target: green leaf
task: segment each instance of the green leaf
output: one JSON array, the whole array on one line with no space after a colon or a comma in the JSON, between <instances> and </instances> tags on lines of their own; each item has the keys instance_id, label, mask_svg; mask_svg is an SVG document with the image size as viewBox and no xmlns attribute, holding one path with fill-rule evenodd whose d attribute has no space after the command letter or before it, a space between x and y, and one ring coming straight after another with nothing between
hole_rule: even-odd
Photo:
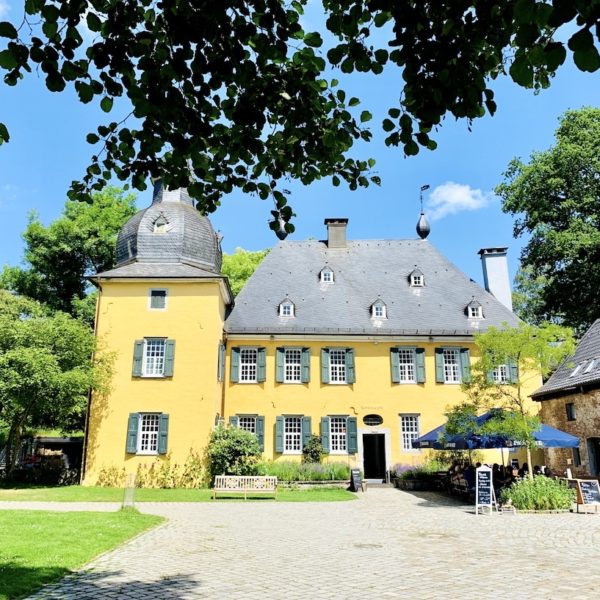
<instances>
[{"instance_id":1,"label":"green leaf","mask_svg":"<svg viewBox=\"0 0 600 600\"><path fill-rule=\"evenodd\" d=\"M7 127L2 123L0 123L0 144L4 142L8 142L10 140L10 136Z\"/></svg>"},{"instance_id":2,"label":"green leaf","mask_svg":"<svg viewBox=\"0 0 600 600\"><path fill-rule=\"evenodd\" d=\"M590 31L586 28L585 28L572 35L568 42L568 45L571 50L575 52L580 51L585 51L594 46L594 40L593 36Z\"/></svg>"},{"instance_id":3,"label":"green leaf","mask_svg":"<svg viewBox=\"0 0 600 600\"><path fill-rule=\"evenodd\" d=\"M517 56L511 66L509 71L512 78L516 83L524 87L531 87L533 84L533 69L525 56L521 54Z\"/></svg>"},{"instance_id":4,"label":"green leaf","mask_svg":"<svg viewBox=\"0 0 600 600\"><path fill-rule=\"evenodd\" d=\"M9 22L4 21L0 23L0 37L3 37L11 39L17 39L18 33L15 27Z\"/></svg>"},{"instance_id":5,"label":"green leaf","mask_svg":"<svg viewBox=\"0 0 600 600\"><path fill-rule=\"evenodd\" d=\"M360 119L361 123L364 123L369 121L372 119L372 115L368 110L367 112L366 110L361 112Z\"/></svg>"},{"instance_id":6,"label":"green leaf","mask_svg":"<svg viewBox=\"0 0 600 600\"><path fill-rule=\"evenodd\" d=\"M600 68L600 55L595 47L593 46L585 50L575 51L573 55L573 58L576 65L581 71L590 72L594 72Z\"/></svg>"},{"instance_id":7,"label":"green leaf","mask_svg":"<svg viewBox=\"0 0 600 600\"><path fill-rule=\"evenodd\" d=\"M353 107L358 105L360 104L360 100L358 98L354 97L352 97L349 101L348 105L350 106L348 107Z\"/></svg>"},{"instance_id":8,"label":"green leaf","mask_svg":"<svg viewBox=\"0 0 600 600\"><path fill-rule=\"evenodd\" d=\"M546 66L550 71L555 71L559 66L563 64L566 58L566 50L563 44L558 42L552 42L547 44L544 51Z\"/></svg>"},{"instance_id":9,"label":"green leaf","mask_svg":"<svg viewBox=\"0 0 600 600\"><path fill-rule=\"evenodd\" d=\"M102 25L101 19L96 14L92 12L88 12L86 19L87 25L90 30L94 32L100 32Z\"/></svg>"},{"instance_id":10,"label":"green leaf","mask_svg":"<svg viewBox=\"0 0 600 600\"><path fill-rule=\"evenodd\" d=\"M75 85L79 98L82 103L89 103L93 99L94 93L91 85L83 82L77 82Z\"/></svg>"},{"instance_id":11,"label":"green leaf","mask_svg":"<svg viewBox=\"0 0 600 600\"><path fill-rule=\"evenodd\" d=\"M13 53L9 50L0 51L0 67L8 70L13 69L18 65L17 61Z\"/></svg>"},{"instance_id":12,"label":"green leaf","mask_svg":"<svg viewBox=\"0 0 600 600\"><path fill-rule=\"evenodd\" d=\"M404 151L407 156L410 156L417 155L419 151L419 148L417 144L414 140L410 140L409 142L404 145Z\"/></svg>"},{"instance_id":13,"label":"green leaf","mask_svg":"<svg viewBox=\"0 0 600 600\"><path fill-rule=\"evenodd\" d=\"M306 45L310 47L319 47L323 45L323 41L319 33L315 32L311 32L304 36L303 40Z\"/></svg>"},{"instance_id":14,"label":"green leaf","mask_svg":"<svg viewBox=\"0 0 600 600\"><path fill-rule=\"evenodd\" d=\"M388 110L388 115L392 118L397 118L399 117L401 113L400 109L396 108L392 108Z\"/></svg>"},{"instance_id":15,"label":"green leaf","mask_svg":"<svg viewBox=\"0 0 600 600\"><path fill-rule=\"evenodd\" d=\"M103 111L107 113L111 111L113 104L113 99L109 97L103 97L100 103L100 106Z\"/></svg>"},{"instance_id":16,"label":"green leaf","mask_svg":"<svg viewBox=\"0 0 600 600\"><path fill-rule=\"evenodd\" d=\"M382 126L384 131L389 132L391 131L395 128L395 124L389 119L384 119Z\"/></svg>"},{"instance_id":17,"label":"green leaf","mask_svg":"<svg viewBox=\"0 0 600 600\"><path fill-rule=\"evenodd\" d=\"M86 138L87 143L92 144L94 144L98 143L99 139L100 139L98 135L91 133L87 135Z\"/></svg>"}]
</instances>

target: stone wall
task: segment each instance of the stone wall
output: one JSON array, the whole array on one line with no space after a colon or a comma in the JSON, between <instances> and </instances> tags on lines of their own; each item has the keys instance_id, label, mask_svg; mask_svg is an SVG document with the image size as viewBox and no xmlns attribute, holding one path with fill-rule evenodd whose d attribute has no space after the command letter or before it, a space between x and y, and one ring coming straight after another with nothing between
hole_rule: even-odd
<instances>
[{"instance_id":1,"label":"stone wall","mask_svg":"<svg viewBox=\"0 0 600 600\"><path fill-rule=\"evenodd\" d=\"M578 468L574 466L572 448L550 448L545 450L546 464L554 471L562 475L566 469L570 468L574 477L590 476L590 458L588 454L587 438L600 438L600 390L594 390L589 392L572 394L549 400L541 401L541 410L540 415L542 422L578 437L580 441L580 450L581 464ZM575 406L575 420L567 420L566 404L572 402Z\"/></svg>"}]
</instances>

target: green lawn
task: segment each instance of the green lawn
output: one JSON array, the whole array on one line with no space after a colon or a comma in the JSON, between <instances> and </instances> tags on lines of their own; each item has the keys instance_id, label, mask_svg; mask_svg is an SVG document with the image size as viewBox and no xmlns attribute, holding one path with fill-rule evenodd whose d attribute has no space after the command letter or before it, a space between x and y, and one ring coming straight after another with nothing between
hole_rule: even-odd
<instances>
[{"instance_id":1,"label":"green lawn","mask_svg":"<svg viewBox=\"0 0 600 600\"><path fill-rule=\"evenodd\" d=\"M62 487L36 487L0 488L0 501L45 501L74 502L78 501L121 502L123 498L123 489L117 488L70 486ZM200 502L211 501L212 491L208 489L136 489L135 494L135 502ZM355 499L356 495L345 490L336 488L295 490L280 488L277 495L277 501L286 502L310 502L343 501ZM255 499L262 501L269 501L268 497L259 497ZM238 494L234 499L241 499Z\"/></svg>"},{"instance_id":2,"label":"green lawn","mask_svg":"<svg viewBox=\"0 0 600 600\"><path fill-rule=\"evenodd\" d=\"M112 513L81 512L13 511L0 511L0 600L20 598L29 595L45 584L55 581L88 562L96 556L120 544L139 533L163 521L162 517L140 514L131 509Z\"/></svg>"}]
</instances>

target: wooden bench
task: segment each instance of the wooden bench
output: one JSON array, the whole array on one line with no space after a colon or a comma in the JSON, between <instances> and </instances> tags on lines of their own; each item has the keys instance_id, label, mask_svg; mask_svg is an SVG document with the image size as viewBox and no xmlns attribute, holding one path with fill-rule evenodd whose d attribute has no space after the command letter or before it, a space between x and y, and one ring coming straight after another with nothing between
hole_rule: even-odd
<instances>
[{"instance_id":1,"label":"wooden bench","mask_svg":"<svg viewBox=\"0 0 600 600\"><path fill-rule=\"evenodd\" d=\"M273 476L244 476L223 475L216 476L213 488L213 500L217 498L217 493L239 493L244 495L244 499L247 499L248 494L273 494L276 499L277 492L277 477Z\"/></svg>"}]
</instances>

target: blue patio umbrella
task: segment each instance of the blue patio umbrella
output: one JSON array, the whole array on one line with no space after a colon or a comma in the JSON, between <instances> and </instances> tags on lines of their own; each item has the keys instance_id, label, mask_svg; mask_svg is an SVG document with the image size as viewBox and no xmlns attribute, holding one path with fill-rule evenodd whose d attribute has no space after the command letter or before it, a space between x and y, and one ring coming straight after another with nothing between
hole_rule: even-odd
<instances>
[{"instance_id":1,"label":"blue patio umbrella","mask_svg":"<svg viewBox=\"0 0 600 600\"><path fill-rule=\"evenodd\" d=\"M456 435L445 435L445 425L441 425L412 442L413 448L422 449L450 450L477 449L487 449L513 447L521 445L517 440L512 440L502 435L482 435L473 433ZM552 447L571 448L579 446L579 438L545 424L542 424L540 429L533 434L537 446L544 448ZM475 423L478 428L492 418L498 416L499 410L493 409L476 418Z\"/></svg>"}]
</instances>

